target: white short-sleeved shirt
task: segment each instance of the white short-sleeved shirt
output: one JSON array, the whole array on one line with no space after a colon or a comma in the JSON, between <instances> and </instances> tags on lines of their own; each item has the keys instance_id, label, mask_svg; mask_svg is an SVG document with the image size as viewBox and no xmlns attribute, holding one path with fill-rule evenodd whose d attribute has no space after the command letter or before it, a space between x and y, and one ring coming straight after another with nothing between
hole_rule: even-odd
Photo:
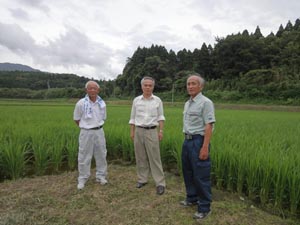
<instances>
[{"instance_id":1,"label":"white short-sleeved shirt","mask_svg":"<svg viewBox=\"0 0 300 225\"><path fill-rule=\"evenodd\" d=\"M130 119L128 124L132 124L136 126L145 126L149 127L152 126L156 126L158 125L158 121L164 121L165 119L163 110L163 106L162 102L160 98L154 95L153 95L149 98L144 98L143 95L139 95L141 96L136 97L133 101Z\"/></svg>"},{"instance_id":2,"label":"white short-sleeved shirt","mask_svg":"<svg viewBox=\"0 0 300 225\"><path fill-rule=\"evenodd\" d=\"M103 125L105 120L106 120L106 107L101 108L98 102L93 102L89 100L92 110L92 114L91 118L86 118L84 111L84 103L85 99L83 98L76 103L76 104L73 115L73 119L76 121L80 120L79 125L79 127L83 129L89 129Z\"/></svg>"}]
</instances>

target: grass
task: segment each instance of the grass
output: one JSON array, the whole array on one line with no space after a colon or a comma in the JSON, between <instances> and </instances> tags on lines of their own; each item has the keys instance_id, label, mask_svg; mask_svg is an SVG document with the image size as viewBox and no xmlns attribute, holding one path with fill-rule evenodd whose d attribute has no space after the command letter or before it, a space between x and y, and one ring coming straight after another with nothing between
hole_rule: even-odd
<instances>
[{"instance_id":1,"label":"grass","mask_svg":"<svg viewBox=\"0 0 300 225\"><path fill-rule=\"evenodd\" d=\"M219 189L231 192L237 192L241 195L246 193L250 199L266 207L274 206L273 213L284 216L300 218L300 196L299 185L300 181L299 172L291 172L300 170L299 163L300 157L299 152L300 140L297 135L300 131L299 114L292 110L285 112L278 108L276 111L267 111L267 109L253 110L233 110L228 105L229 109L220 108L216 110L217 121L212 141L212 149L211 154L213 163L212 174L213 183ZM78 136L79 130L71 118L75 103L69 104L41 102L21 102L19 106L17 101L12 105L6 105L0 101L0 181L21 177L34 175L57 174L63 171L77 169ZM128 123L131 106L109 102L108 107L108 118L104 126L109 159L126 161L130 164L134 163L133 143L129 137L129 127ZM182 130L182 106L165 106L166 120L164 138L161 144L161 155L164 167L174 173L179 174L181 170L181 147L183 139ZM9 148L4 144L13 137L13 145Z\"/></svg>"},{"instance_id":2,"label":"grass","mask_svg":"<svg viewBox=\"0 0 300 225\"><path fill-rule=\"evenodd\" d=\"M267 224L282 225L290 225L299 224L299 221L288 219L283 219L278 216L270 214L254 206L249 200L245 199L238 195L213 189L213 193L212 214L206 219L200 222L195 221L192 217L197 207L189 208L183 208L177 203L185 197L185 191L182 179L181 177L166 173L167 185L166 193L161 196L156 195L154 182L150 179L148 184L142 189L135 189L136 175L134 166L126 166L110 162L108 167L109 177L109 185L102 186L95 182L95 171L93 168L91 177L84 190L80 191L76 190L77 172L66 172L60 175L42 176L21 179L14 181L6 181L0 184L0 225L9 224L9 225L20 224L26 225L43 224L59 225L68 224L85 224L118 225L167 224L177 225L192 224L216 225L223 224L246 225L263 225Z\"/></svg>"}]
</instances>

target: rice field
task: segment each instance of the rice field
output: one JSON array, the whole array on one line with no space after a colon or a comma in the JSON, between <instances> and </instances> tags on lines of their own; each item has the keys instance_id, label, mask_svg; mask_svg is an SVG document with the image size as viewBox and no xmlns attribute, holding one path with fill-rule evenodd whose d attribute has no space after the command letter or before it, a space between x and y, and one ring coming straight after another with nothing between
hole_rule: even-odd
<instances>
[{"instance_id":1,"label":"rice field","mask_svg":"<svg viewBox=\"0 0 300 225\"><path fill-rule=\"evenodd\" d=\"M300 216L300 164L300 113L290 112L216 109L216 115L217 120L211 145L212 169L212 179L215 186L220 189L239 193L264 206L272 207L276 212L280 212L284 215ZM7 179L16 179L26 176L52 174L67 170L75 170L77 166L78 136L79 130L72 119L74 104L22 103L9 104L0 101L0 181ZM132 141L129 135L129 127L128 123L131 109L130 105L120 105L108 104L107 109L108 118L105 124L104 129L106 135L108 155L108 160L120 160L135 163ZM183 141L182 128L182 106L165 106L165 112L166 120L164 132L164 138L161 144L161 154L164 168L181 171L181 145Z\"/></svg>"}]
</instances>

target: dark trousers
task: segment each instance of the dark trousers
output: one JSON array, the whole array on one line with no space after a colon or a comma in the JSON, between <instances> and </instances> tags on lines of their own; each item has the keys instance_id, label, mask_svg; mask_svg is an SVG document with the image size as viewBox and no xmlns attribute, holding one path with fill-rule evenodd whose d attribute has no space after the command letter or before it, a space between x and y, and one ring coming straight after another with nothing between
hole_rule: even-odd
<instances>
[{"instance_id":1,"label":"dark trousers","mask_svg":"<svg viewBox=\"0 0 300 225\"><path fill-rule=\"evenodd\" d=\"M210 157L206 160L199 160L199 154L201 147L203 144L204 137L200 135L193 135L193 138L189 140L185 140L182 147L182 167L187 197L186 195L186 200L190 202L198 202L198 212L206 212L210 211L211 197L211 185L210 174L211 164Z\"/></svg>"}]
</instances>

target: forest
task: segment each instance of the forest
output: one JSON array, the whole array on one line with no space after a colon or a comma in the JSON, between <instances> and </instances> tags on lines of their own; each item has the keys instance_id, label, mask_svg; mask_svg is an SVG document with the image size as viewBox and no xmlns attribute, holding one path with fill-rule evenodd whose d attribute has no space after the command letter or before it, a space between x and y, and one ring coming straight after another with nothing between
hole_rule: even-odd
<instances>
[{"instance_id":1,"label":"forest","mask_svg":"<svg viewBox=\"0 0 300 225\"><path fill-rule=\"evenodd\" d=\"M214 46L203 43L192 51L184 48L176 53L172 50L167 50L164 46L154 45L147 47L137 47L132 56L127 59L124 69L114 80L98 80L102 90L101 95L106 98L117 99L129 99L141 93L140 81L143 76L151 76L156 80L155 93L166 101L181 101L186 98L185 82L188 75L194 72L201 74L206 80L205 94L215 101L224 102L259 102L263 103L270 102L291 105L300 105L300 18L293 23L289 20L285 26L281 25L276 33L272 32L264 38L258 25L252 34L247 30L238 33L216 38ZM84 93L84 85L88 78L80 77L74 74L56 74L40 72L0 71L0 98L30 98L34 99L57 98L80 98Z\"/></svg>"}]
</instances>

